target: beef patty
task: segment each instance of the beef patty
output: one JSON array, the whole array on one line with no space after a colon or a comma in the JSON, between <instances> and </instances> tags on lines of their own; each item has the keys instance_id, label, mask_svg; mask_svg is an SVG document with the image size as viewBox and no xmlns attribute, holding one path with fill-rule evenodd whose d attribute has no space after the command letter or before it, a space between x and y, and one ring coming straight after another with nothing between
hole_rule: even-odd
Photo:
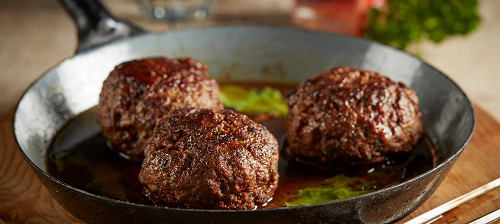
<instances>
[{"instance_id":1,"label":"beef patty","mask_svg":"<svg viewBox=\"0 0 500 224\"><path fill-rule=\"evenodd\" d=\"M205 109L191 109L185 108L177 110L158 120L153 133L147 144L145 151L145 156L139 176L140 182L144 184L146 193L151 200L158 204L163 204L169 207L230 210L239 209L251 209L270 200L273 196L278 184L278 143L274 136L263 126L251 120L245 115L229 110L216 111Z\"/></svg>"},{"instance_id":2,"label":"beef patty","mask_svg":"<svg viewBox=\"0 0 500 224\"><path fill-rule=\"evenodd\" d=\"M139 157L143 156L144 144L151 134L155 124L156 120L169 112L179 108L190 107L214 109L215 110L224 109L219 97L219 87L215 80L206 76L206 67L192 59L146 58L148 59L129 61L116 66L104 82L100 96L97 115L98 121L102 129L103 134L115 148L130 156Z\"/></svg>"},{"instance_id":3,"label":"beef patty","mask_svg":"<svg viewBox=\"0 0 500 224\"><path fill-rule=\"evenodd\" d=\"M388 78L374 72L345 67L337 67L326 72L315 76L300 84L296 91L288 95L287 100L289 111L287 118L287 126L288 141L292 155L296 157L319 162L327 165L338 166L376 163L386 161L388 153L409 152L422 136L423 132L421 121L421 114L418 110L418 99L414 91L402 83L395 83Z\"/></svg>"}]
</instances>

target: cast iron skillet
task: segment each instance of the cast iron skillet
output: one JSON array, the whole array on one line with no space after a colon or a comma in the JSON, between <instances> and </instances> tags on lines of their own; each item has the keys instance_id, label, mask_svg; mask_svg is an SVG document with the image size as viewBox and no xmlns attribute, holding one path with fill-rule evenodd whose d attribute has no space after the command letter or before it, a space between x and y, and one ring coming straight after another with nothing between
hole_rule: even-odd
<instances>
[{"instance_id":1,"label":"cast iron skillet","mask_svg":"<svg viewBox=\"0 0 500 224\"><path fill-rule=\"evenodd\" d=\"M319 32L314 32L291 28L256 26L231 26L176 30L158 34L147 34L139 29L114 19L97 0L60 0L78 25L80 43L75 56L65 60L48 71L27 89L17 106L13 123L14 134L20 151L49 191L62 206L80 220L90 223L330 223L388 223L397 221L415 209L428 198L442 181L471 138L475 122L473 109L470 102L458 86L436 69L410 55L387 46L366 40ZM106 198L74 188L47 174L46 165L46 153L50 141L65 123L82 112L96 105L103 81L116 64L133 59L161 55L172 57L190 56L209 65L209 74L217 79L276 81L298 83L317 73L338 65L374 70L406 84L415 90L420 100L420 109L425 130L437 148L438 166L414 178L394 186L365 195L337 201L306 206L248 211L223 211L180 209L140 205ZM269 72L262 72L265 67Z\"/></svg>"}]
</instances>

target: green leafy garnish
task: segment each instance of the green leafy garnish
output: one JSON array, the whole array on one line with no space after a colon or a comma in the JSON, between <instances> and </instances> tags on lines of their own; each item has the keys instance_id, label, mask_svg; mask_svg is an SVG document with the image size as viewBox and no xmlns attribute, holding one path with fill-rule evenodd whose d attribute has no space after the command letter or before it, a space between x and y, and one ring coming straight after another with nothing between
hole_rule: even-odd
<instances>
[{"instance_id":1,"label":"green leafy garnish","mask_svg":"<svg viewBox=\"0 0 500 224\"><path fill-rule=\"evenodd\" d=\"M355 176L347 176L343 174L339 174L331 178L325 180L317 185L299 190L291 202L286 203L287 207L313 204L326 202L353 197L372 192L374 191L398 182L405 176L407 165L416 157L412 155L400 164L393 164L382 165L377 168L373 167L368 170L361 169Z\"/></svg>"},{"instance_id":2,"label":"green leafy garnish","mask_svg":"<svg viewBox=\"0 0 500 224\"><path fill-rule=\"evenodd\" d=\"M235 85L225 85L221 87L221 91L220 98L225 107L234 109L242 113L249 114L264 113L269 114L277 117L284 116L288 113L288 108L279 90L272 88L267 86L260 90L252 88L253 89L248 89Z\"/></svg>"},{"instance_id":3,"label":"green leafy garnish","mask_svg":"<svg viewBox=\"0 0 500 224\"><path fill-rule=\"evenodd\" d=\"M302 189L296 194L294 201L288 202L286 203L286 207L306 205L327 202L356 196L368 193L374 191L379 184L375 182L364 180L366 179L355 177L348 177L342 174L339 174L322 182L319 185Z\"/></svg>"},{"instance_id":4,"label":"green leafy garnish","mask_svg":"<svg viewBox=\"0 0 500 224\"><path fill-rule=\"evenodd\" d=\"M477 13L477 0L387 0L387 10L380 10L372 8L368 16L369 23L366 32L366 36L371 39L405 50L409 44L418 42L424 39L428 39L437 44L447 37L458 34L465 35L469 33L478 26L480 19Z\"/></svg>"}]
</instances>

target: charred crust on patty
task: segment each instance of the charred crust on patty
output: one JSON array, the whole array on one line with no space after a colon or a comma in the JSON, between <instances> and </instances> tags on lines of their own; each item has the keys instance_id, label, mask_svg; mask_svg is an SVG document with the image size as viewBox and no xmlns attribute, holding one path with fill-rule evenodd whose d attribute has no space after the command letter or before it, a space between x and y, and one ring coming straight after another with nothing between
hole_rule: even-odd
<instances>
[{"instance_id":1,"label":"charred crust on patty","mask_svg":"<svg viewBox=\"0 0 500 224\"><path fill-rule=\"evenodd\" d=\"M421 114L418 110L418 99L414 91L402 83L397 83L384 76L374 72L345 67L336 67L327 72L319 74L300 84L296 91L289 94L287 100L289 111L287 118L287 133L291 154L296 157L332 166L359 165L383 162L388 159L389 154L411 151L423 134L423 128L421 122Z\"/></svg>"},{"instance_id":2,"label":"charred crust on patty","mask_svg":"<svg viewBox=\"0 0 500 224\"><path fill-rule=\"evenodd\" d=\"M206 76L206 66L190 58L174 59L159 57L125 62L115 67L103 84L98 106L97 118L104 135L114 148L130 156L142 157L145 143L151 134L157 119L176 109L187 107L205 108L217 110L224 109L219 97L219 87L215 80Z\"/></svg>"},{"instance_id":3,"label":"charred crust on patty","mask_svg":"<svg viewBox=\"0 0 500 224\"><path fill-rule=\"evenodd\" d=\"M279 157L277 140L265 127L251 120L245 115L229 110L216 111L205 109L184 108L177 110L158 120L156 127L146 146L145 156L139 178L145 187L145 191L149 198L156 203L171 207L205 209L220 209L224 210L245 209L253 209L271 199L278 184L279 172L269 172L269 170L277 170Z\"/></svg>"}]
</instances>

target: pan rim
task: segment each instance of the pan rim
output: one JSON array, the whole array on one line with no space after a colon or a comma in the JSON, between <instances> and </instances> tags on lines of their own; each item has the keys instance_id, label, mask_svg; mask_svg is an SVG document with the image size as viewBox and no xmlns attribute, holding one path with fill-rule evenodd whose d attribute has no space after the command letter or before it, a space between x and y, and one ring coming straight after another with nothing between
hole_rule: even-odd
<instances>
[{"instance_id":1,"label":"pan rim","mask_svg":"<svg viewBox=\"0 0 500 224\"><path fill-rule=\"evenodd\" d=\"M414 56L408 53L385 44L366 39L339 34L330 33L323 31L308 30L302 28L263 24L231 24L229 25L210 25L202 27L186 27L169 30L165 32L144 33L128 38L113 41L98 47L79 52L69 58L64 59L48 69L32 82L26 89L21 96L15 107L12 122L12 128L16 145L24 158L34 170L52 181L73 191L109 202L132 206L143 207L149 209L157 209L169 211L216 213L224 214L227 213L260 213L277 212L319 207L339 203L351 201L355 201L362 198L372 197L412 183L419 179L424 178L442 169L441 168L459 157L472 138L476 124L475 110L467 94L452 79L442 72L425 61ZM198 209L190 209L154 206L133 203L109 198L91 193L72 186L56 178L44 171L31 161L21 148L17 135L15 126L18 114L20 104L25 97L27 92L36 84L42 80L48 73L67 61L88 53L133 39L137 39L145 36L160 35L166 35L177 32L194 31L210 29L229 29L235 28L258 29L280 29L298 32L313 33L326 35L341 36L341 37L370 44L374 44L384 48L402 53L418 61L434 70L458 89L466 101L468 110L472 111L472 125L469 131L467 129L468 137L454 154L440 163L435 167L410 179L388 187L369 193L349 198L315 204L289 207L269 208L265 208L254 210L220 210Z\"/></svg>"}]
</instances>

